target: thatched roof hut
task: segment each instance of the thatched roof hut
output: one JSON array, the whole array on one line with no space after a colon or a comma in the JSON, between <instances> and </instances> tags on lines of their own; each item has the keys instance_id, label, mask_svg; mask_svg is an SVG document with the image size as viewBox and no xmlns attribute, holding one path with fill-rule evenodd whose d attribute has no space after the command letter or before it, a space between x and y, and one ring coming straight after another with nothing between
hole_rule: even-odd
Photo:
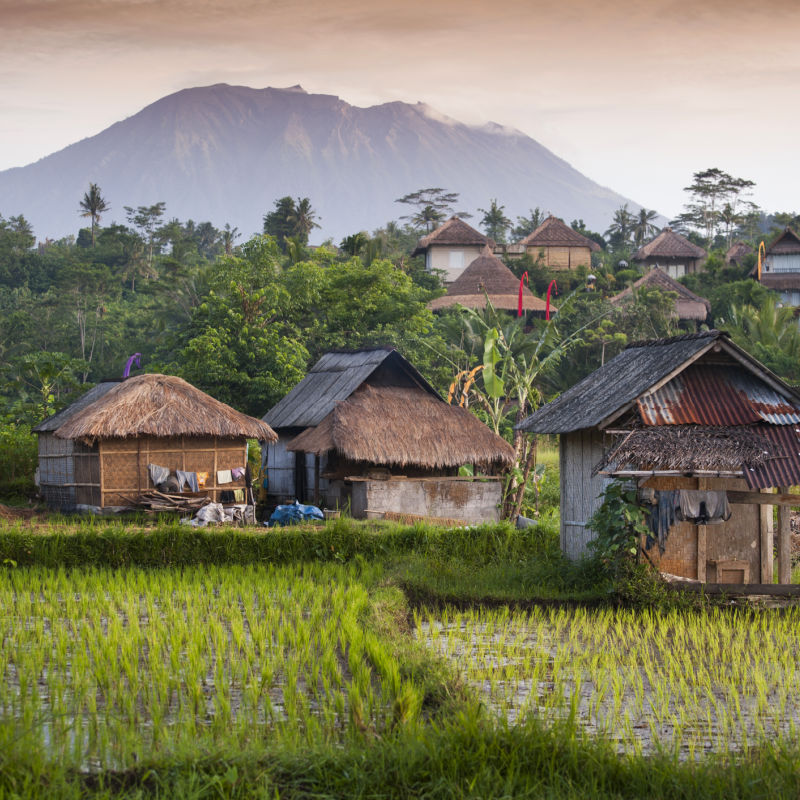
<instances>
[{"instance_id":1,"label":"thatched roof hut","mask_svg":"<svg viewBox=\"0 0 800 800\"><path fill-rule=\"evenodd\" d=\"M105 506L129 505L141 492L155 487L149 465L155 465L174 475L179 471L201 476L200 488L209 498L218 500L223 491L244 487L243 477L231 482L219 474L247 464L247 438L269 441L277 439L275 432L265 423L236 411L176 377L150 374L99 384L70 406L36 427L39 438L40 481L43 494L51 507L69 509L78 505Z\"/></svg>"},{"instance_id":2,"label":"thatched roof hut","mask_svg":"<svg viewBox=\"0 0 800 800\"><path fill-rule=\"evenodd\" d=\"M209 436L221 438L252 438L264 441L273 441L277 439L275 432L264 422L241 413L201 391L179 377L156 374L145 374L129 378L112 386L96 400L70 416L54 433L59 438L80 440L90 444L99 439L140 437Z\"/></svg>"},{"instance_id":3,"label":"thatched roof hut","mask_svg":"<svg viewBox=\"0 0 800 800\"><path fill-rule=\"evenodd\" d=\"M425 253L430 246L434 245L441 246L484 247L493 243L488 237L482 234L460 218L453 216L430 233L420 238L416 247L412 254L414 256Z\"/></svg>"},{"instance_id":4,"label":"thatched roof hut","mask_svg":"<svg viewBox=\"0 0 800 800\"><path fill-rule=\"evenodd\" d=\"M725 260L726 264L741 265L745 257L753 252L753 247L750 245L740 240L732 244L730 248L726 251Z\"/></svg>"},{"instance_id":5,"label":"thatched roof hut","mask_svg":"<svg viewBox=\"0 0 800 800\"><path fill-rule=\"evenodd\" d=\"M598 243L579 233L567 225L560 219L552 215L544 220L540 225L519 243L527 248L572 247L582 247L587 248L592 252L599 252L601 249Z\"/></svg>"},{"instance_id":6,"label":"thatched roof hut","mask_svg":"<svg viewBox=\"0 0 800 800\"><path fill-rule=\"evenodd\" d=\"M639 248L633 256L633 260L648 267L659 266L673 278L678 278L699 271L708 255L704 249L692 243L682 235L674 231L669 227L665 227L653 240Z\"/></svg>"},{"instance_id":7,"label":"thatched roof hut","mask_svg":"<svg viewBox=\"0 0 800 800\"><path fill-rule=\"evenodd\" d=\"M345 400L336 404L334 408L316 427L307 429L287 444L288 451L303 451L320 455L332 451L352 462L364 462L402 468L410 466L431 470L456 467L470 463L485 467L509 467L514 459L513 449L467 410L446 404L438 397L420 388L387 387L364 384Z\"/></svg>"},{"instance_id":8,"label":"thatched roof hut","mask_svg":"<svg viewBox=\"0 0 800 800\"><path fill-rule=\"evenodd\" d=\"M685 490L735 492L732 518L706 528L703 522L686 521L675 526L660 561L663 571L704 581L711 573L723 574L726 562L742 563L739 573L768 584L772 579L772 511L764 512L764 489L800 484L800 394L731 341L728 335L717 330L636 343L523 421L518 428L533 433L560 434L562 548L572 556L580 556L593 536L589 523L605 484L613 477L637 481L640 488L661 492Z\"/></svg>"},{"instance_id":9,"label":"thatched roof hut","mask_svg":"<svg viewBox=\"0 0 800 800\"><path fill-rule=\"evenodd\" d=\"M449 286L446 294L429 302L428 307L433 311L460 305L467 308L477 309L486 307L486 296L496 309L517 311L519 300L519 280L502 261L485 248L481 256L474 260L458 278ZM529 290L526 285L522 288L522 306L524 311L534 313L539 316L545 316L546 304ZM558 310L551 305L552 313Z\"/></svg>"},{"instance_id":10,"label":"thatched roof hut","mask_svg":"<svg viewBox=\"0 0 800 800\"><path fill-rule=\"evenodd\" d=\"M514 459L511 446L467 411L446 403L436 391L408 361L392 348L370 348L353 352L325 354L302 381L264 417L279 434L279 441L267 446L269 492L277 500L296 498L332 506L349 504L355 517L375 511L477 521L496 520L501 487L498 478L474 480L455 476L460 466L471 463L491 472L503 471Z\"/></svg>"},{"instance_id":11,"label":"thatched roof hut","mask_svg":"<svg viewBox=\"0 0 800 800\"><path fill-rule=\"evenodd\" d=\"M632 299L634 290L643 286L650 289L656 289L677 294L672 315L680 320L703 322L707 319L711 308L709 301L695 294L658 267L652 267L647 273L621 292L610 298L609 303L620 306Z\"/></svg>"}]
</instances>

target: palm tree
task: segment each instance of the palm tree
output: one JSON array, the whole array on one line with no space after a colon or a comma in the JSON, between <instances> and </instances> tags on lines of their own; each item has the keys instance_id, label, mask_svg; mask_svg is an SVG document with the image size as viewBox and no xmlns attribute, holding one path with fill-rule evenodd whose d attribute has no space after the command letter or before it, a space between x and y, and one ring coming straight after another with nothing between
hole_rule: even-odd
<instances>
[{"instance_id":1,"label":"palm tree","mask_svg":"<svg viewBox=\"0 0 800 800\"><path fill-rule=\"evenodd\" d=\"M95 234L96 226L100 219L101 215L111 208L102 196L100 188L94 183L90 183L89 190L80 202L81 217L91 217L91 239L92 247L95 247Z\"/></svg>"},{"instance_id":2,"label":"palm tree","mask_svg":"<svg viewBox=\"0 0 800 800\"><path fill-rule=\"evenodd\" d=\"M614 249L625 249L629 244L636 220L635 216L629 212L627 203L615 210L612 223L604 234Z\"/></svg>"},{"instance_id":3,"label":"palm tree","mask_svg":"<svg viewBox=\"0 0 800 800\"><path fill-rule=\"evenodd\" d=\"M229 256L233 254L234 241L241 236L237 227L232 227L227 222L221 234L221 238L224 248L225 254Z\"/></svg>"},{"instance_id":4,"label":"palm tree","mask_svg":"<svg viewBox=\"0 0 800 800\"><path fill-rule=\"evenodd\" d=\"M653 210L648 210L642 207L636 216L634 216L633 231L634 244L638 248L644 245L645 241L661 231L652 221L657 217L657 212Z\"/></svg>"},{"instance_id":5,"label":"palm tree","mask_svg":"<svg viewBox=\"0 0 800 800\"><path fill-rule=\"evenodd\" d=\"M310 199L306 198L297 198L294 208L289 214L288 221L291 226L291 232L293 236L299 237L303 240L303 244L307 244L312 229L321 227L316 221L317 213L312 209Z\"/></svg>"},{"instance_id":6,"label":"palm tree","mask_svg":"<svg viewBox=\"0 0 800 800\"><path fill-rule=\"evenodd\" d=\"M481 221L484 231L488 237L499 243L504 243L506 231L511 227L512 221L504 215L505 205L498 205L497 199L492 199L488 210L480 208L477 210L483 214Z\"/></svg>"}]
</instances>

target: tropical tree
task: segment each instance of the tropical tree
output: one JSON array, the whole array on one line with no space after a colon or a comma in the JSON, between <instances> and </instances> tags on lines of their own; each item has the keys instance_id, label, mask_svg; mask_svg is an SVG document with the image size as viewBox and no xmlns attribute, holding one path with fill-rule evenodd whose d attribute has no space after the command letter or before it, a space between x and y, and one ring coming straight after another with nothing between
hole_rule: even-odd
<instances>
[{"instance_id":1,"label":"tropical tree","mask_svg":"<svg viewBox=\"0 0 800 800\"><path fill-rule=\"evenodd\" d=\"M660 229L652 221L658 216L656 211L641 208L635 216L632 233L634 245L637 249L643 246L648 239L658 233Z\"/></svg>"},{"instance_id":2,"label":"tropical tree","mask_svg":"<svg viewBox=\"0 0 800 800\"><path fill-rule=\"evenodd\" d=\"M625 249L630 246L636 220L636 218L628 209L627 203L618 208L614 213L611 225L605 232L605 236L614 250Z\"/></svg>"},{"instance_id":3,"label":"tropical tree","mask_svg":"<svg viewBox=\"0 0 800 800\"><path fill-rule=\"evenodd\" d=\"M312 207L309 197L299 198L295 201L294 210L289 213L288 221L291 226L291 235L298 238L302 241L303 245L307 244L312 229L321 227L316 221L317 215Z\"/></svg>"},{"instance_id":4,"label":"tropical tree","mask_svg":"<svg viewBox=\"0 0 800 800\"><path fill-rule=\"evenodd\" d=\"M415 191L395 200L395 202L413 206L417 209L409 215L400 216L400 220L406 220L418 230L431 231L442 221L449 216L456 216L462 219L472 217L467 212L454 212L454 205L458 202L459 192L446 192L443 188L435 187Z\"/></svg>"},{"instance_id":5,"label":"tropical tree","mask_svg":"<svg viewBox=\"0 0 800 800\"><path fill-rule=\"evenodd\" d=\"M231 227L229 223L227 223L221 233L221 237L224 249L225 255L229 256L233 254L234 241L241 236L238 227Z\"/></svg>"},{"instance_id":6,"label":"tropical tree","mask_svg":"<svg viewBox=\"0 0 800 800\"><path fill-rule=\"evenodd\" d=\"M488 210L480 208L477 210L482 213L481 224L486 235L497 243L501 243L505 242L506 233L512 224L511 220L505 216L504 212L505 206L499 205L496 198L491 200L490 207Z\"/></svg>"},{"instance_id":7,"label":"tropical tree","mask_svg":"<svg viewBox=\"0 0 800 800\"><path fill-rule=\"evenodd\" d=\"M159 238L159 224L165 212L166 202L160 201L150 206L139 206L135 208L127 206L123 206L129 223L132 224L139 234L146 245L146 277L155 277L154 260L157 242L164 241Z\"/></svg>"},{"instance_id":8,"label":"tropical tree","mask_svg":"<svg viewBox=\"0 0 800 800\"><path fill-rule=\"evenodd\" d=\"M523 239L535 230L545 219L549 212L543 212L538 206L534 209L530 209L528 217L520 216L516 217L516 226L511 230L512 236L516 239Z\"/></svg>"},{"instance_id":9,"label":"tropical tree","mask_svg":"<svg viewBox=\"0 0 800 800\"><path fill-rule=\"evenodd\" d=\"M81 217L91 217L91 246L95 247L95 235L96 227L100 220L102 214L111 209L102 194L99 186L94 183L90 183L88 192L85 193L79 204L81 211Z\"/></svg>"}]
</instances>

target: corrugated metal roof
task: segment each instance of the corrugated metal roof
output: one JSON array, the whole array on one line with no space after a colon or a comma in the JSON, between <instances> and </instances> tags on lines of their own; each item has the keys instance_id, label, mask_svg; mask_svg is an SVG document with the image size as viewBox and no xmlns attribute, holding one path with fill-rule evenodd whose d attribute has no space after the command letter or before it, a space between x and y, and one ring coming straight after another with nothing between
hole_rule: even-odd
<instances>
[{"instance_id":1,"label":"corrugated metal roof","mask_svg":"<svg viewBox=\"0 0 800 800\"><path fill-rule=\"evenodd\" d=\"M633 345L536 412L518 425L518 429L535 433L565 433L596 426L607 417L622 409L689 359L712 346L717 339L726 335L718 330Z\"/></svg>"},{"instance_id":2,"label":"corrugated metal roof","mask_svg":"<svg viewBox=\"0 0 800 800\"><path fill-rule=\"evenodd\" d=\"M763 421L776 425L788 425L800 423L800 406L790 402L760 380L740 367L696 364L689 366L686 370L652 394L639 397L637 403L643 422L647 425L695 424L707 426L734 426Z\"/></svg>"},{"instance_id":3,"label":"corrugated metal roof","mask_svg":"<svg viewBox=\"0 0 800 800\"><path fill-rule=\"evenodd\" d=\"M71 404L56 414L44 420L32 429L35 432L50 432L54 431L69 420L74 415L82 411L92 403L104 395L112 388L120 384L120 379L100 382Z\"/></svg>"},{"instance_id":4,"label":"corrugated metal roof","mask_svg":"<svg viewBox=\"0 0 800 800\"><path fill-rule=\"evenodd\" d=\"M411 364L394 349L375 348L346 353L328 352L314 365L303 380L299 383L280 401L264 415L263 420L274 429L316 426L331 412L336 403L346 399L384 363L411 377L412 381L435 396L440 396Z\"/></svg>"},{"instance_id":5,"label":"corrugated metal roof","mask_svg":"<svg viewBox=\"0 0 800 800\"><path fill-rule=\"evenodd\" d=\"M779 445L785 454L784 458L773 458L768 460L761 466L754 468L743 467L744 476L750 488L757 489L800 485L800 427L793 425L759 425L759 433Z\"/></svg>"}]
</instances>

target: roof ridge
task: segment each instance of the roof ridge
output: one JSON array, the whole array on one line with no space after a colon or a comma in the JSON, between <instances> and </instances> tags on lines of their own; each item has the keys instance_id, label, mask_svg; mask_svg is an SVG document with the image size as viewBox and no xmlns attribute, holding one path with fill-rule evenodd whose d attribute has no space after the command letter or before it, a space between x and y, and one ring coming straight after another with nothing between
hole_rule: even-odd
<instances>
[{"instance_id":1,"label":"roof ridge","mask_svg":"<svg viewBox=\"0 0 800 800\"><path fill-rule=\"evenodd\" d=\"M730 334L726 331L714 329L711 330L669 337L645 340L634 341L626 346L626 350L645 347L653 347L669 345L677 342L708 338L708 339L724 337L730 339Z\"/></svg>"}]
</instances>

